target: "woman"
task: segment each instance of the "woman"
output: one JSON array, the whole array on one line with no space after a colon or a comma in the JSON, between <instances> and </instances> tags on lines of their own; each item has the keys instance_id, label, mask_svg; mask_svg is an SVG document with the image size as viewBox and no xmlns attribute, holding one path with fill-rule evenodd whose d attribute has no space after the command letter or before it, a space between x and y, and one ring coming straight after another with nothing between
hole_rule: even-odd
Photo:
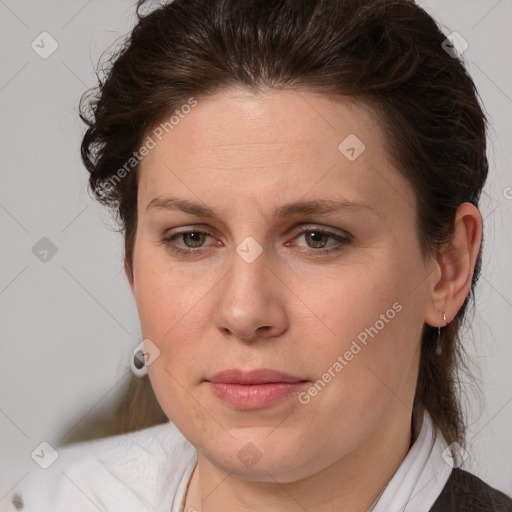
<instances>
[{"instance_id":1,"label":"woman","mask_svg":"<svg viewBox=\"0 0 512 512\"><path fill-rule=\"evenodd\" d=\"M136 353L137 368L144 367L166 421L137 431L67 447L47 473L12 494L12 510L199 511L470 511L512 510L512 499L459 467L466 457L465 427L455 384L457 367L464 362L459 331L480 272L482 223L477 203L487 175L486 122L472 81L458 57L456 41L446 38L429 15L411 1L357 0L177 0L141 18L82 118L89 125L81 150L97 199L118 211L125 236L125 268L141 321L143 359Z\"/></svg>"}]
</instances>

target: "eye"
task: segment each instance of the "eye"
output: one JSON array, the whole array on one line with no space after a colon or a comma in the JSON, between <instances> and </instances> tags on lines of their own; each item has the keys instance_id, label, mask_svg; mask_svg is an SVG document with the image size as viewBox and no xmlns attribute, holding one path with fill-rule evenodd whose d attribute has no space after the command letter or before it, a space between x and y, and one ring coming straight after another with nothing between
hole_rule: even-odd
<instances>
[{"instance_id":1,"label":"eye","mask_svg":"<svg viewBox=\"0 0 512 512\"><path fill-rule=\"evenodd\" d=\"M211 235L210 230L203 230L196 229L192 230L182 231L163 238L162 242L170 251L181 254L191 254L200 252L199 249L201 249L205 239ZM185 244L185 246L176 245L176 239L181 239Z\"/></svg>"},{"instance_id":2,"label":"eye","mask_svg":"<svg viewBox=\"0 0 512 512\"><path fill-rule=\"evenodd\" d=\"M329 231L324 228L319 228L312 226L306 226L306 228L301 231L295 239L303 237L307 244L307 246L313 250L306 250L305 252L315 255L325 255L340 250L352 241L352 236L348 234L343 235ZM327 245L329 239L334 240L335 244ZM289 246L288 242L286 245Z\"/></svg>"}]
</instances>

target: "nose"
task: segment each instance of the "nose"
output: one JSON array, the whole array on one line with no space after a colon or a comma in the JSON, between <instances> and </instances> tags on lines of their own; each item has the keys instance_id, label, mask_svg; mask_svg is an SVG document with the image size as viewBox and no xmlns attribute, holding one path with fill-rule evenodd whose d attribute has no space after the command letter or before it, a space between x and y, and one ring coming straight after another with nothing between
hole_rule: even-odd
<instances>
[{"instance_id":1,"label":"nose","mask_svg":"<svg viewBox=\"0 0 512 512\"><path fill-rule=\"evenodd\" d=\"M290 292L276 271L269 266L264 251L255 260L250 263L246 261L235 252L231 269L227 273L220 284L218 301L216 306L214 320L217 328L225 336L248 342L253 342L261 338L269 338L276 337L284 333L288 327L288 319L285 305L286 297Z\"/></svg>"}]
</instances>

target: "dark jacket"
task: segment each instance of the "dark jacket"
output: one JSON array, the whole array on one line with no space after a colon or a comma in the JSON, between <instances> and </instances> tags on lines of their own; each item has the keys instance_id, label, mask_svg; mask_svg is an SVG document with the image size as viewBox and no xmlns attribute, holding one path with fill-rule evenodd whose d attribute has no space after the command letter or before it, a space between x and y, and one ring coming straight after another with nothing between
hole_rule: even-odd
<instances>
[{"instance_id":1,"label":"dark jacket","mask_svg":"<svg viewBox=\"0 0 512 512\"><path fill-rule=\"evenodd\" d=\"M466 471L459 468L454 468L446 484L441 493L430 510L430 512L512 512L512 498L500 491L490 486L476 476Z\"/></svg>"}]
</instances>

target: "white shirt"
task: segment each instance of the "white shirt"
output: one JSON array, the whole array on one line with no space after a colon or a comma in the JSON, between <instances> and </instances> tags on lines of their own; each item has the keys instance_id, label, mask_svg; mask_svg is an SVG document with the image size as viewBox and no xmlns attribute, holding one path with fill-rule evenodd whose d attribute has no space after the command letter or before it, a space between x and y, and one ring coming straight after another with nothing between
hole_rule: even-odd
<instances>
[{"instance_id":1,"label":"white shirt","mask_svg":"<svg viewBox=\"0 0 512 512\"><path fill-rule=\"evenodd\" d=\"M169 422L132 433L72 445L58 450L59 457L47 470L37 467L16 486L0 504L0 512L17 512L11 501L15 494L20 494L24 504L21 512L184 512L183 507L186 489L197 460L196 450L172 423ZM439 431L435 429L430 415L425 411L422 428L416 440L375 505L374 512L428 512L442 490L452 471L447 443Z\"/></svg>"}]
</instances>

